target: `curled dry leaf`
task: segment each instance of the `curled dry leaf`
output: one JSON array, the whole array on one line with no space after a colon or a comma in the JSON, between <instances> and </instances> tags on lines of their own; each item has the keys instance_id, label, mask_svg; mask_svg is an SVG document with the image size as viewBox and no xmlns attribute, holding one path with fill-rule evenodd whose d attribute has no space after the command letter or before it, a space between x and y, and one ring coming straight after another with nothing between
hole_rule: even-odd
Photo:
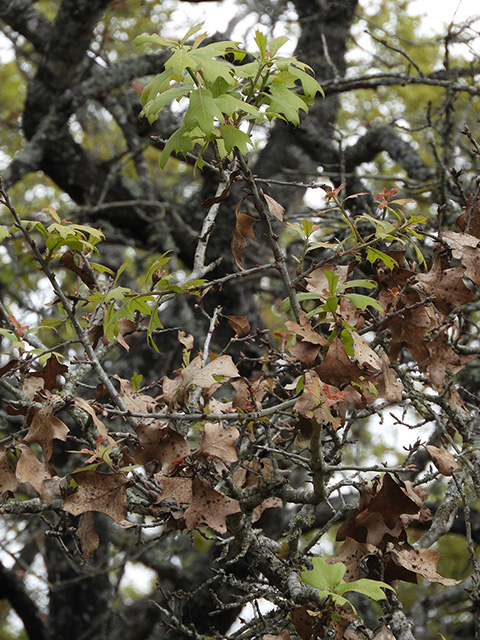
<instances>
[{"instance_id":1,"label":"curled dry leaf","mask_svg":"<svg viewBox=\"0 0 480 640\"><path fill-rule=\"evenodd\" d=\"M231 244L231 252L237 267L241 270L243 270L242 262L243 252L247 243L247 238L254 238L255 236L253 229L256 219L240 211L243 200L241 200L237 205L235 212L236 216L236 223Z\"/></svg>"},{"instance_id":2,"label":"curled dry leaf","mask_svg":"<svg viewBox=\"0 0 480 640\"><path fill-rule=\"evenodd\" d=\"M82 515L80 524L76 533L76 534L79 539L83 558L88 563L92 556L93 556L99 545L100 540L95 525L95 513L92 511L87 511Z\"/></svg>"},{"instance_id":3,"label":"curled dry leaf","mask_svg":"<svg viewBox=\"0 0 480 640\"><path fill-rule=\"evenodd\" d=\"M180 343L184 346L187 351L191 351L193 349L194 345L194 339L193 335L189 334L188 334L182 330L178 330L177 338Z\"/></svg>"},{"instance_id":4,"label":"curled dry leaf","mask_svg":"<svg viewBox=\"0 0 480 640\"><path fill-rule=\"evenodd\" d=\"M0 496L8 492L13 492L17 489L19 482L16 476L15 469L14 467L8 458L8 446L4 446L0 452Z\"/></svg>"},{"instance_id":5,"label":"curled dry leaf","mask_svg":"<svg viewBox=\"0 0 480 640\"><path fill-rule=\"evenodd\" d=\"M460 468L456 461L455 457L450 452L445 449L442 449L432 445L426 445L426 448L431 457L434 464L443 476L452 476L455 471Z\"/></svg>"},{"instance_id":6,"label":"curled dry leaf","mask_svg":"<svg viewBox=\"0 0 480 640\"><path fill-rule=\"evenodd\" d=\"M242 316L228 315L230 316L225 316L231 327L235 332L237 338L243 338L249 335L250 331L250 325L247 316Z\"/></svg>"},{"instance_id":7,"label":"curled dry leaf","mask_svg":"<svg viewBox=\"0 0 480 640\"><path fill-rule=\"evenodd\" d=\"M443 556L436 550L431 548L427 549L415 549L406 543L400 548L390 542L387 546L387 552L396 564L407 570L420 575L428 580L428 581L441 584L445 586L452 586L459 584L459 580L445 578L438 573L437 568L438 561Z\"/></svg>"},{"instance_id":8,"label":"curled dry leaf","mask_svg":"<svg viewBox=\"0 0 480 640\"><path fill-rule=\"evenodd\" d=\"M93 289L95 285L95 281L92 274L88 271L85 270L80 266L76 264L74 254L69 249L61 256L60 261L64 267L75 273L86 285L89 289Z\"/></svg>"},{"instance_id":9,"label":"curled dry leaf","mask_svg":"<svg viewBox=\"0 0 480 640\"><path fill-rule=\"evenodd\" d=\"M267 194L264 193L263 195L267 203L268 208L270 215L277 218L278 220L283 221L283 215L285 208L281 205L273 198Z\"/></svg>"},{"instance_id":10,"label":"curled dry leaf","mask_svg":"<svg viewBox=\"0 0 480 640\"><path fill-rule=\"evenodd\" d=\"M118 320L119 328L119 332L115 339L127 352L130 350L130 345L127 343L125 338L135 332L136 327L135 323L127 318L121 318Z\"/></svg>"}]
</instances>

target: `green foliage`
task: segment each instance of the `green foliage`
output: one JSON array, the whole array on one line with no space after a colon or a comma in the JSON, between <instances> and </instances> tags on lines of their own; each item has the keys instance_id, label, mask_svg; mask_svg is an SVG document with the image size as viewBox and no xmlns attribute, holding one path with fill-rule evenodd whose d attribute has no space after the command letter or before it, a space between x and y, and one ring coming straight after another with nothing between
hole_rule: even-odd
<instances>
[{"instance_id":1,"label":"green foliage","mask_svg":"<svg viewBox=\"0 0 480 640\"><path fill-rule=\"evenodd\" d=\"M185 155L199 143L201 150L196 164L202 167L202 153L210 144L214 145L218 160L231 156L236 147L244 156L253 144L251 136L253 123L278 117L297 126L300 121L299 111L307 112L315 97L322 89L315 79L311 68L293 57L279 57L276 52L288 41L286 37L275 38L269 42L259 30L255 35L258 52L242 51L234 41L224 41L203 45L208 34L199 33L202 23L191 28L179 42L156 35L141 35L134 40L137 45L153 45L172 52L163 71L145 86L142 95L143 113L152 124L167 104L187 98L188 103L181 126L170 136L160 157L160 166L164 168L171 154L175 152ZM185 44L197 33L192 45ZM249 126L247 133L240 128L245 124ZM298 92L300 84L303 92Z\"/></svg>"},{"instance_id":2,"label":"green foliage","mask_svg":"<svg viewBox=\"0 0 480 640\"><path fill-rule=\"evenodd\" d=\"M313 566L313 570L301 572L301 577L303 582L318 589L320 598L326 598L329 606L334 605L342 606L348 604L356 614L355 608L343 594L351 592L362 594L376 601L387 598L383 589L388 589L394 591L393 587L383 582L364 578L349 582L345 582L343 578L346 571L346 565L340 562L329 564L322 558L318 556L312 559Z\"/></svg>"}]
</instances>

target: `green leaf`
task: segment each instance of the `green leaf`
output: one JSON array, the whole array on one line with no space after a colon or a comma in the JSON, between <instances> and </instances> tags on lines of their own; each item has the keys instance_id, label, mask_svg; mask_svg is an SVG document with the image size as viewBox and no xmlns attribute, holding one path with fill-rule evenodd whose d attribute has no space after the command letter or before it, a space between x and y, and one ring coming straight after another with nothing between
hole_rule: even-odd
<instances>
[{"instance_id":1,"label":"green leaf","mask_svg":"<svg viewBox=\"0 0 480 640\"><path fill-rule=\"evenodd\" d=\"M336 588L336 592L339 594L350 592L355 592L360 593L376 601L386 599L386 595L382 589L388 589L392 591L395 591L392 586L380 581L371 580L371 579L362 578L358 580L340 585Z\"/></svg>"},{"instance_id":2,"label":"green leaf","mask_svg":"<svg viewBox=\"0 0 480 640\"><path fill-rule=\"evenodd\" d=\"M165 68L172 69L175 74L181 77L187 67L194 68L196 63L194 57L189 54L184 48L180 48L175 50L165 64Z\"/></svg>"},{"instance_id":3,"label":"green leaf","mask_svg":"<svg viewBox=\"0 0 480 640\"><path fill-rule=\"evenodd\" d=\"M211 134L214 128L214 119L216 118L223 123L224 118L222 113L216 104L210 91L206 89L199 88L191 93L189 106L184 118L184 125L188 131L197 125L206 135Z\"/></svg>"},{"instance_id":4,"label":"green leaf","mask_svg":"<svg viewBox=\"0 0 480 640\"><path fill-rule=\"evenodd\" d=\"M378 286L374 281L365 279L358 279L354 280L348 281L342 284L337 287L337 293L344 290L350 288L360 287L370 289L374 289Z\"/></svg>"},{"instance_id":5,"label":"green leaf","mask_svg":"<svg viewBox=\"0 0 480 640\"><path fill-rule=\"evenodd\" d=\"M193 150L195 143L195 139L188 133L182 124L170 137L167 141L159 159L159 164L162 169L164 168L170 156L174 151L185 155Z\"/></svg>"},{"instance_id":6,"label":"green leaf","mask_svg":"<svg viewBox=\"0 0 480 640\"><path fill-rule=\"evenodd\" d=\"M320 590L325 590L330 593L336 587L343 582L343 577L346 571L346 566L342 563L327 564L323 558L317 556L312 559L313 570L301 572L301 578L303 582Z\"/></svg>"},{"instance_id":7,"label":"green leaf","mask_svg":"<svg viewBox=\"0 0 480 640\"><path fill-rule=\"evenodd\" d=\"M345 297L351 300L355 307L359 309L364 310L369 306L374 308L381 312L385 311L384 310L381 304L375 299L365 295L352 293L347 293L349 294L345 294Z\"/></svg>"},{"instance_id":8,"label":"green leaf","mask_svg":"<svg viewBox=\"0 0 480 640\"><path fill-rule=\"evenodd\" d=\"M241 154L245 156L249 152L248 145L253 146L253 144L249 136L242 131L231 125L222 125L220 128L220 132L224 142L227 153L230 154L235 146L238 148Z\"/></svg>"},{"instance_id":9,"label":"green leaf","mask_svg":"<svg viewBox=\"0 0 480 640\"><path fill-rule=\"evenodd\" d=\"M387 254L379 250L372 247L367 248L367 260L373 264L377 259L383 262L387 268L391 270L395 267L399 267L397 261L392 258Z\"/></svg>"},{"instance_id":10,"label":"green leaf","mask_svg":"<svg viewBox=\"0 0 480 640\"><path fill-rule=\"evenodd\" d=\"M330 296L326 301L324 305L322 305L326 312L331 312L329 313L335 314L338 308L339 298L336 296Z\"/></svg>"},{"instance_id":11,"label":"green leaf","mask_svg":"<svg viewBox=\"0 0 480 640\"><path fill-rule=\"evenodd\" d=\"M145 44L154 44L163 48L169 48L173 46L178 46L178 43L174 40L169 39L161 37L156 34L150 35L141 35L134 38L133 42L138 46Z\"/></svg>"},{"instance_id":12,"label":"green leaf","mask_svg":"<svg viewBox=\"0 0 480 640\"><path fill-rule=\"evenodd\" d=\"M347 328L343 328L340 335L341 340L344 348L347 355L353 358L355 354L353 346L353 337L351 333Z\"/></svg>"},{"instance_id":13,"label":"green leaf","mask_svg":"<svg viewBox=\"0 0 480 640\"><path fill-rule=\"evenodd\" d=\"M222 61L212 58L212 54L207 48L201 48L190 54L191 58L196 61L196 66L193 68L197 71L201 70L204 80L208 83L213 84L217 78L221 78L230 86L235 85L234 73L235 67L230 63L226 61Z\"/></svg>"},{"instance_id":14,"label":"green leaf","mask_svg":"<svg viewBox=\"0 0 480 640\"><path fill-rule=\"evenodd\" d=\"M173 69L165 69L162 73L151 80L143 89L141 97L141 102L143 106L150 100L156 97L157 93L162 93L168 89L170 85L170 81L172 77L173 73Z\"/></svg>"},{"instance_id":15,"label":"green leaf","mask_svg":"<svg viewBox=\"0 0 480 640\"><path fill-rule=\"evenodd\" d=\"M293 63L288 65L288 71L300 81L302 85L303 91L305 95L312 98L318 93L325 97L324 91L320 85L313 76L306 72L304 69L300 68L300 64L296 61Z\"/></svg>"},{"instance_id":16,"label":"green leaf","mask_svg":"<svg viewBox=\"0 0 480 640\"><path fill-rule=\"evenodd\" d=\"M111 300L118 301L122 301L125 299L125 295L131 293L131 289L127 287L118 286L109 291L105 296L105 303Z\"/></svg>"},{"instance_id":17,"label":"green leaf","mask_svg":"<svg viewBox=\"0 0 480 640\"><path fill-rule=\"evenodd\" d=\"M183 37L179 43L184 44L187 40L201 29L205 22L201 22L191 27Z\"/></svg>"},{"instance_id":18,"label":"green leaf","mask_svg":"<svg viewBox=\"0 0 480 640\"><path fill-rule=\"evenodd\" d=\"M306 114L308 109L304 101L296 94L283 85L276 84L270 86L270 94L267 95L269 106L266 114L277 115L277 112L284 115L286 120L297 126L299 125L299 110L302 109Z\"/></svg>"},{"instance_id":19,"label":"green leaf","mask_svg":"<svg viewBox=\"0 0 480 640\"><path fill-rule=\"evenodd\" d=\"M241 98L234 94L222 94L214 98L216 104L223 113L231 117L241 112L247 113L253 116L258 120L263 119L263 114L254 106L244 102Z\"/></svg>"},{"instance_id":20,"label":"green leaf","mask_svg":"<svg viewBox=\"0 0 480 640\"><path fill-rule=\"evenodd\" d=\"M153 100L146 103L141 113L145 115L148 119L151 125L158 117L158 114L165 105L175 100L186 96L191 91L191 87L181 86L173 87L162 93Z\"/></svg>"},{"instance_id":21,"label":"green leaf","mask_svg":"<svg viewBox=\"0 0 480 640\"><path fill-rule=\"evenodd\" d=\"M323 272L326 278L328 283L329 292L332 296L333 295L335 294L337 290L337 286L339 278L339 275L335 274L331 271L325 268L324 272Z\"/></svg>"},{"instance_id":22,"label":"green leaf","mask_svg":"<svg viewBox=\"0 0 480 640\"><path fill-rule=\"evenodd\" d=\"M267 44L267 38L258 30L256 30L254 40L258 47L260 54L262 58L265 58L266 54Z\"/></svg>"},{"instance_id":23,"label":"green leaf","mask_svg":"<svg viewBox=\"0 0 480 640\"><path fill-rule=\"evenodd\" d=\"M147 342L157 353L161 353L160 352L153 338L153 332L157 329L163 329L163 325L160 320L158 314L158 308L160 304L160 298L154 306L151 315L147 330Z\"/></svg>"},{"instance_id":24,"label":"green leaf","mask_svg":"<svg viewBox=\"0 0 480 640\"><path fill-rule=\"evenodd\" d=\"M163 268L170 260L172 258L168 255L169 251L163 254L152 263L148 269L143 282L143 286L145 289L150 287L152 283L153 274L158 270Z\"/></svg>"},{"instance_id":25,"label":"green leaf","mask_svg":"<svg viewBox=\"0 0 480 640\"><path fill-rule=\"evenodd\" d=\"M133 387L138 392L141 386L141 383L143 379L143 375L135 372L131 378L131 382Z\"/></svg>"},{"instance_id":26,"label":"green leaf","mask_svg":"<svg viewBox=\"0 0 480 640\"><path fill-rule=\"evenodd\" d=\"M10 235L9 230L2 226L0 226L0 241L3 241L6 237L10 237Z\"/></svg>"},{"instance_id":27,"label":"green leaf","mask_svg":"<svg viewBox=\"0 0 480 640\"><path fill-rule=\"evenodd\" d=\"M280 48L284 46L289 40L289 38L285 36L280 36L278 37L273 39L269 42L268 43L268 49L271 55L274 56L276 55Z\"/></svg>"}]
</instances>

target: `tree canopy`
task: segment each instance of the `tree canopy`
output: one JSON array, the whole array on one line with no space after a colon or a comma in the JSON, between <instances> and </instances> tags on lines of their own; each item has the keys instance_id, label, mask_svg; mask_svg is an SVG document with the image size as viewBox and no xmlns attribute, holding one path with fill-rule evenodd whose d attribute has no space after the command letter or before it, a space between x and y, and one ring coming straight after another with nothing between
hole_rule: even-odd
<instances>
[{"instance_id":1,"label":"tree canopy","mask_svg":"<svg viewBox=\"0 0 480 640\"><path fill-rule=\"evenodd\" d=\"M473 638L480 634L480 569L477 558L480 487L479 341L480 233L479 21L450 22L443 33L425 35L423 18L413 16L408 2L353 0L223 0L0 0L0 18L7 59L2 66L0 165L0 404L1 638L122 640L259 638L263 640ZM203 26L197 10L208 6Z\"/></svg>"}]
</instances>

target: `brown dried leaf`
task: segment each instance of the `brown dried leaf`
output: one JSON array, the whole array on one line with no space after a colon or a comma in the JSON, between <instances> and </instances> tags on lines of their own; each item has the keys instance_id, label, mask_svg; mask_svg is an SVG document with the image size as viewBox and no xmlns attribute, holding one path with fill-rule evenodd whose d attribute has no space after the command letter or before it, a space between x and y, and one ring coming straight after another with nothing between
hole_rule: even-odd
<instances>
[{"instance_id":1,"label":"brown dried leaf","mask_svg":"<svg viewBox=\"0 0 480 640\"><path fill-rule=\"evenodd\" d=\"M446 316L455 308L475 299L475 293L466 287L463 281L465 270L460 267L447 268L447 269L442 268L442 259L440 251L436 251L431 269L428 273L424 274L420 273L416 275L416 279L422 286L427 296L434 296L433 303L438 310Z\"/></svg>"},{"instance_id":2,"label":"brown dried leaf","mask_svg":"<svg viewBox=\"0 0 480 640\"><path fill-rule=\"evenodd\" d=\"M349 537L347 537L341 548L339 555L328 560L329 565L337 562L341 562L345 564L347 569L344 575L344 580L348 582L356 581L359 577L359 571L362 561L367 557L372 555L375 556L378 554L378 549L375 545L364 542L360 542Z\"/></svg>"},{"instance_id":3,"label":"brown dried leaf","mask_svg":"<svg viewBox=\"0 0 480 640\"><path fill-rule=\"evenodd\" d=\"M359 367L350 360L340 339L335 337L328 350L322 363L315 369L322 380L328 380L330 384L339 387L352 382L363 385L361 378L365 374Z\"/></svg>"},{"instance_id":4,"label":"brown dried leaf","mask_svg":"<svg viewBox=\"0 0 480 640\"><path fill-rule=\"evenodd\" d=\"M237 205L235 210L236 218L236 223L231 244L231 251L238 268L243 271L243 267L241 266L243 253L247 243L246 239L255 237L253 230L253 226L256 220L252 217L240 211L240 208L243 202L243 198Z\"/></svg>"},{"instance_id":5,"label":"brown dried leaf","mask_svg":"<svg viewBox=\"0 0 480 640\"><path fill-rule=\"evenodd\" d=\"M156 403L154 399L150 396L142 394L135 390L130 380L121 378L117 375L112 376L120 383L120 395L128 410L137 413L150 413L154 408Z\"/></svg>"},{"instance_id":6,"label":"brown dried leaf","mask_svg":"<svg viewBox=\"0 0 480 640\"><path fill-rule=\"evenodd\" d=\"M403 396L404 386L400 379L398 378L394 369L390 367L388 357L384 354L381 355L382 363L382 374L375 379L375 385L380 396L393 403L401 402Z\"/></svg>"},{"instance_id":7,"label":"brown dried leaf","mask_svg":"<svg viewBox=\"0 0 480 640\"><path fill-rule=\"evenodd\" d=\"M96 427L99 434L111 444L115 442L113 438L108 434L107 429L103 422L98 418L93 408L89 405L87 401L77 396L74 400L74 404L87 413L91 418L93 422Z\"/></svg>"},{"instance_id":8,"label":"brown dried leaf","mask_svg":"<svg viewBox=\"0 0 480 640\"><path fill-rule=\"evenodd\" d=\"M57 439L65 442L70 429L58 418L53 414L56 408L63 405L63 401L57 396L48 396L41 408L33 406L30 409L31 415L33 415L28 432L24 439L26 442L36 442L41 446L45 460L49 461L53 452L53 439Z\"/></svg>"},{"instance_id":9,"label":"brown dried leaf","mask_svg":"<svg viewBox=\"0 0 480 640\"><path fill-rule=\"evenodd\" d=\"M177 379L173 380L165 378L163 384L163 395L165 400L169 407L174 406L175 398L181 406L187 401L189 388L193 385L208 389L217 384L215 376L223 377L227 379L234 377L239 377L239 373L231 357L227 355L222 355L209 363L203 367L201 357L197 355L181 372Z\"/></svg>"},{"instance_id":10,"label":"brown dried leaf","mask_svg":"<svg viewBox=\"0 0 480 640\"><path fill-rule=\"evenodd\" d=\"M241 434L236 427L225 428L219 423L206 423L205 429L201 446L197 453L201 455L217 457L226 462L236 462L238 458L234 444Z\"/></svg>"},{"instance_id":11,"label":"brown dried leaf","mask_svg":"<svg viewBox=\"0 0 480 640\"><path fill-rule=\"evenodd\" d=\"M349 537L360 542L366 542L378 547L385 539L402 538L409 520L405 516L418 516L424 503L417 494L411 491L409 495L404 483L396 482L390 474L385 474L378 483L374 483L370 488L367 487L364 491L359 509L340 527L337 533L337 540L345 540Z\"/></svg>"},{"instance_id":12,"label":"brown dried leaf","mask_svg":"<svg viewBox=\"0 0 480 640\"><path fill-rule=\"evenodd\" d=\"M267 194L264 193L263 195L267 203L268 208L270 215L276 217L278 220L283 221L283 215L285 208L281 205L273 198Z\"/></svg>"},{"instance_id":13,"label":"brown dried leaf","mask_svg":"<svg viewBox=\"0 0 480 640\"><path fill-rule=\"evenodd\" d=\"M52 504L53 498L52 492L46 483L54 476L54 472L50 466L38 460L28 446L20 443L17 448L22 452L16 466L16 477L20 483L26 483L30 484L40 497L45 504Z\"/></svg>"},{"instance_id":14,"label":"brown dried leaf","mask_svg":"<svg viewBox=\"0 0 480 640\"><path fill-rule=\"evenodd\" d=\"M395 640L395 637L393 633L388 628L385 624L382 624L381 628L377 630L372 640Z\"/></svg>"},{"instance_id":15,"label":"brown dried leaf","mask_svg":"<svg viewBox=\"0 0 480 640\"><path fill-rule=\"evenodd\" d=\"M93 275L76 264L74 255L71 250L67 250L60 258L60 262L68 269L73 272L86 284L89 289L93 289L95 285Z\"/></svg>"},{"instance_id":16,"label":"brown dried leaf","mask_svg":"<svg viewBox=\"0 0 480 640\"><path fill-rule=\"evenodd\" d=\"M321 348L319 345L315 345L300 338L298 338L296 344L288 348L288 351L304 365L308 368L312 367L315 363L319 352Z\"/></svg>"},{"instance_id":17,"label":"brown dried leaf","mask_svg":"<svg viewBox=\"0 0 480 640\"><path fill-rule=\"evenodd\" d=\"M319 293L321 295L329 295L328 282L324 272L328 270L338 276L339 276L338 285L344 284L347 280L349 273L352 269L352 265L339 265L327 264L317 269L316 269L306 277L306 291Z\"/></svg>"},{"instance_id":18,"label":"brown dried leaf","mask_svg":"<svg viewBox=\"0 0 480 640\"><path fill-rule=\"evenodd\" d=\"M304 339L306 341L313 344L324 346L328 346L329 342L325 337L315 332L310 323L310 322L305 314L301 314L299 320L299 324L292 321L288 321L284 323L286 328L290 331Z\"/></svg>"},{"instance_id":19,"label":"brown dried leaf","mask_svg":"<svg viewBox=\"0 0 480 640\"><path fill-rule=\"evenodd\" d=\"M98 547L100 542L98 534L96 530L95 521L95 515L93 511L87 511L82 515L80 524L77 530L76 534L79 539L83 557L87 564L94 554Z\"/></svg>"},{"instance_id":20,"label":"brown dried leaf","mask_svg":"<svg viewBox=\"0 0 480 640\"><path fill-rule=\"evenodd\" d=\"M252 523L257 522L263 514L265 510L272 508L283 508L283 502L281 498L277 497L269 497L264 500L261 504L254 508L252 515Z\"/></svg>"},{"instance_id":21,"label":"brown dried leaf","mask_svg":"<svg viewBox=\"0 0 480 640\"><path fill-rule=\"evenodd\" d=\"M367 343L356 331L352 331L351 335L353 339L353 348L356 360L357 360L360 367L369 369L377 372L382 370L382 359Z\"/></svg>"},{"instance_id":22,"label":"brown dried leaf","mask_svg":"<svg viewBox=\"0 0 480 640\"><path fill-rule=\"evenodd\" d=\"M445 586L453 586L462 581L453 579L445 578L438 573L437 568L438 561L443 556L436 550L431 548L427 549L416 549L405 543L401 548L397 548L394 544L390 543L387 546L387 552L396 564L410 571L420 575L429 581L441 584Z\"/></svg>"},{"instance_id":23,"label":"brown dried leaf","mask_svg":"<svg viewBox=\"0 0 480 640\"><path fill-rule=\"evenodd\" d=\"M460 468L456 461L455 457L450 452L445 449L442 449L432 445L426 445L426 448L431 457L434 464L443 476L452 476L455 471Z\"/></svg>"},{"instance_id":24,"label":"brown dried leaf","mask_svg":"<svg viewBox=\"0 0 480 640\"><path fill-rule=\"evenodd\" d=\"M185 512L185 522L188 529L191 530L200 526L205 525L219 533L226 533L227 529L226 524L226 518L227 516L241 511L239 502L218 492L206 481L197 476L193 480L192 488L193 496L191 504Z\"/></svg>"},{"instance_id":25,"label":"brown dried leaf","mask_svg":"<svg viewBox=\"0 0 480 640\"><path fill-rule=\"evenodd\" d=\"M0 378L6 375L10 370L16 366L19 362L17 358L12 358L14 359L9 360L4 366L0 367Z\"/></svg>"},{"instance_id":26,"label":"brown dried leaf","mask_svg":"<svg viewBox=\"0 0 480 640\"><path fill-rule=\"evenodd\" d=\"M228 315L230 316L225 316L231 327L235 332L237 338L243 338L249 335L250 331L250 325L247 316L242 316Z\"/></svg>"},{"instance_id":27,"label":"brown dried leaf","mask_svg":"<svg viewBox=\"0 0 480 640\"><path fill-rule=\"evenodd\" d=\"M57 388L57 377L62 374L68 372L68 366L60 363L55 355L53 353L47 361L44 367L38 371L29 374L29 378L42 378L44 381L43 389L51 390Z\"/></svg>"},{"instance_id":28,"label":"brown dried leaf","mask_svg":"<svg viewBox=\"0 0 480 640\"><path fill-rule=\"evenodd\" d=\"M323 382L315 371L307 371L305 374L304 387L302 393L296 402L294 409L296 413L309 419L314 418L320 424L326 424L331 423L336 430L341 424L340 418L332 415L331 408L345 399L345 392L341 392L338 388Z\"/></svg>"},{"instance_id":29,"label":"brown dried leaf","mask_svg":"<svg viewBox=\"0 0 480 640\"><path fill-rule=\"evenodd\" d=\"M119 327L120 329L118 334L115 339L127 352L130 350L130 345L126 342L125 338L135 332L136 326L134 322L126 318L120 318L118 321Z\"/></svg>"},{"instance_id":30,"label":"brown dried leaf","mask_svg":"<svg viewBox=\"0 0 480 640\"><path fill-rule=\"evenodd\" d=\"M95 511L104 513L118 523L125 519L127 514L126 503L126 489L130 482L123 473L104 473L92 470L76 472L72 477L77 484L77 491L64 500L64 510L76 516L89 511Z\"/></svg>"},{"instance_id":31,"label":"brown dried leaf","mask_svg":"<svg viewBox=\"0 0 480 640\"><path fill-rule=\"evenodd\" d=\"M158 421L148 424L140 424L135 431L139 440L139 445L136 450L134 455L137 462L141 464L146 464L154 460L158 460L163 466L180 459L190 454L190 449L184 437L165 424Z\"/></svg>"},{"instance_id":32,"label":"brown dried leaf","mask_svg":"<svg viewBox=\"0 0 480 640\"><path fill-rule=\"evenodd\" d=\"M265 634L262 636L262 640L290 640L290 635L288 631L284 629L279 635Z\"/></svg>"},{"instance_id":33,"label":"brown dried leaf","mask_svg":"<svg viewBox=\"0 0 480 640\"><path fill-rule=\"evenodd\" d=\"M291 621L294 626L297 633L301 640L309 640L313 634L314 619L308 614L308 611L314 610L316 605L312 603L309 603L305 605L296 607L290 611L289 616Z\"/></svg>"},{"instance_id":34,"label":"brown dried leaf","mask_svg":"<svg viewBox=\"0 0 480 640\"><path fill-rule=\"evenodd\" d=\"M427 366L432 384L441 388L448 373L456 374L459 371L469 362L477 356L473 355L458 355L450 346L446 327L438 332L436 336L427 345L430 354L430 358Z\"/></svg>"},{"instance_id":35,"label":"brown dried leaf","mask_svg":"<svg viewBox=\"0 0 480 640\"><path fill-rule=\"evenodd\" d=\"M467 233L461 233L450 231L445 231L442 235L442 240L451 248L453 257L460 260L466 268L465 275L473 281L478 286L480 286L480 253L478 250L480 243L479 239L474 236Z\"/></svg>"},{"instance_id":36,"label":"brown dried leaf","mask_svg":"<svg viewBox=\"0 0 480 640\"><path fill-rule=\"evenodd\" d=\"M189 334L188 334L182 330L178 330L177 338L180 343L184 346L187 351L191 351L193 349L194 345L194 339L193 335Z\"/></svg>"},{"instance_id":37,"label":"brown dried leaf","mask_svg":"<svg viewBox=\"0 0 480 640\"><path fill-rule=\"evenodd\" d=\"M186 505L190 505L193 496L192 489L192 479L188 477L171 477L167 476L162 472L154 474L154 477L163 490L156 503L157 504L169 499L174 499L179 507Z\"/></svg>"},{"instance_id":38,"label":"brown dried leaf","mask_svg":"<svg viewBox=\"0 0 480 640\"><path fill-rule=\"evenodd\" d=\"M28 399L33 400L36 394L44 389L44 382L43 378L36 378L31 375L26 375L23 382L22 387L22 391Z\"/></svg>"},{"instance_id":39,"label":"brown dried leaf","mask_svg":"<svg viewBox=\"0 0 480 640\"><path fill-rule=\"evenodd\" d=\"M19 483L16 476L15 469L9 460L7 454L9 447L4 445L0 452L0 496L8 492L14 492L17 488Z\"/></svg>"}]
</instances>

